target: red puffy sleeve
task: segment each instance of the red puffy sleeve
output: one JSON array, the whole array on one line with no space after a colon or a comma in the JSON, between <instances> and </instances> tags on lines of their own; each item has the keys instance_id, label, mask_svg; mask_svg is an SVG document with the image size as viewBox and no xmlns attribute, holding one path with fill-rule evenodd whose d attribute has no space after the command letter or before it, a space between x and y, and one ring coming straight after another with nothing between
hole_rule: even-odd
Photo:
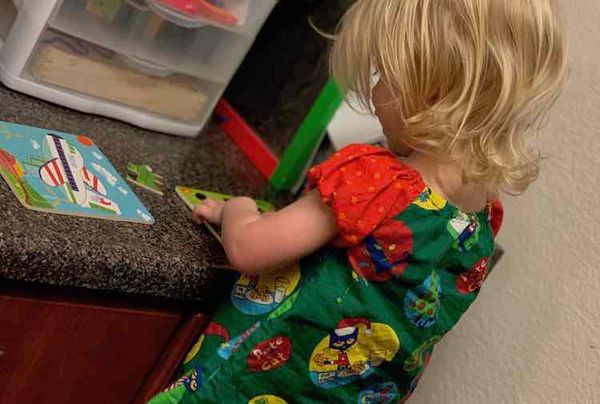
<instances>
[{"instance_id":1,"label":"red puffy sleeve","mask_svg":"<svg viewBox=\"0 0 600 404\"><path fill-rule=\"evenodd\" d=\"M489 218L493 233L494 237L496 237L500 230L503 222L504 214L504 209L500 199L495 199L490 203L489 214Z\"/></svg>"},{"instance_id":2,"label":"red puffy sleeve","mask_svg":"<svg viewBox=\"0 0 600 404\"><path fill-rule=\"evenodd\" d=\"M308 174L309 183L308 190L317 189L324 203L328 204L333 210L340 233L335 243L338 247L349 247L356 246L378 227L406 209L426 187L417 171L401 162L394 154L384 148L368 145L350 145L337 152L331 159L311 169Z\"/></svg>"}]
</instances>

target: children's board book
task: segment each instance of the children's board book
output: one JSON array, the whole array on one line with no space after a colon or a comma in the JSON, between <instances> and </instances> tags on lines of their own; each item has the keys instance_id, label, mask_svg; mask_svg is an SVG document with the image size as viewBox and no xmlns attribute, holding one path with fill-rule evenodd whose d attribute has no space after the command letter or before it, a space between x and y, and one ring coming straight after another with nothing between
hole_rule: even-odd
<instances>
[{"instance_id":1,"label":"children's board book","mask_svg":"<svg viewBox=\"0 0 600 404\"><path fill-rule=\"evenodd\" d=\"M0 121L0 174L6 181L18 199L26 208L43 212L149 224L154 224L154 219L109 161L88 136L79 136Z\"/></svg>"}]
</instances>

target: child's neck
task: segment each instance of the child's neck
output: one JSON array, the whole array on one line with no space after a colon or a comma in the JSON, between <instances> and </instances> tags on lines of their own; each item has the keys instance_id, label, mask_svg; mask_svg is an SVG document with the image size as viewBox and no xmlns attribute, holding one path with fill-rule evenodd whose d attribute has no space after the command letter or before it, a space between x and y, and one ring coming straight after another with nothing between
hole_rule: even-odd
<instances>
[{"instance_id":1,"label":"child's neck","mask_svg":"<svg viewBox=\"0 0 600 404\"><path fill-rule=\"evenodd\" d=\"M414 151L404 162L419 171L424 182L431 188L460 209L465 212L478 212L484 209L487 204L488 196L485 187L480 184L466 183L463 181L462 170L459 163L437 160L420 152Z\"/></svg>"}]
</instances>

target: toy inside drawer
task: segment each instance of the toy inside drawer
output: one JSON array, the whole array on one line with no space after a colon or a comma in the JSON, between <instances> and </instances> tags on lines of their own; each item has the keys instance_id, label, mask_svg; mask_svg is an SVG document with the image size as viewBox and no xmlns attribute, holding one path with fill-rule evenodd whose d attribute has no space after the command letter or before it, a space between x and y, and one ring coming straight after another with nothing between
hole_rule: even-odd
<instances>
[{"instance_id":1,"label":"toy inside drawer","mask_svg":"<svg viewBox=\"0 0 600 404\"><path fill-rule=\"evenodd\" d=\"M151 10L163 18L183 27L192 28L207 25L217 26L233 31L242 32L253 28L255 12L261 9L260 5L256 8L254 0L64 0L64 3L71 4L77 2L83 4L88 11L104 19L111 20L118 16L122 11L130 6L141 11ZM262 4L269 3L269 0L261 0Z\"/></svg>"},{"instance_id":2,"label":"toy inside drawer","mask_svg":"<svg viewBox=\"0 0 600 404\"><path fill-rule=\"evenodd\" d=\"M226 28L233 27L245 27L253 4L253 0L146 0L146 3L157 13L177 24L192 27L200 25L209 24Z\"/></svg>"},{"instance_id":3,"label":"toy inside drawer","mask_svg":"<svg viewBox=\"0 0 600 404\"><path fill-rule=\"evenodd\" d=\"M53 29L121 53L149 61L179 72L213 81L226 82L231 78L253 41L255 36L226 30L221 27L205 23L188 26L175 23L142 1L141 5L132 2L123 4L114 10L99 9L100 0L64 0L60 6L49 21L49 26ZM270 8L259 13L265 18ZM268 2L272 0L261 0Z\"/></svg>"},{"instance_id":4,"label":"toy inside drawer","mask_svg":"<svg viewBox=\"0 0 600 404\"><path fill-rule=\"evenodd\" d=\"M211 100L216 99L223 85L176 72L136 57L119 53L104 47L49 29L41 37L33 53L26 71L29 79L55 87L86 95L93 98L186 122L201 121L211 107Z\"/></svg>"}]
</instances>

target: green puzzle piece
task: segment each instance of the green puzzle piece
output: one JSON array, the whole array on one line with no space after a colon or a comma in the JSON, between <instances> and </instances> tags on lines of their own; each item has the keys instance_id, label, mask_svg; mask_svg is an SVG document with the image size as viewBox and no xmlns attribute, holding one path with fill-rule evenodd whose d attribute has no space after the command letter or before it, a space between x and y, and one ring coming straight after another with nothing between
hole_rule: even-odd
<instances>
[{"instance_id":1,"label":"green puzzle piece","mask_svg":"<svg viewBox=\"0 0 600 404\"><path fill-rule=\"evenodd\" d=\"M183 186L177 186L175 190L177 194L191 210L208 198L218 200L226 201L234 197L229 195L196 189ZM275 207L269 202L258 200L255 201L260 212L263 213L275 210ZM212 234L221 242L223 242L218 231L210 224L206 222L205 225Z\"/></svg>"},{"instance_id":2,"label":"green puzzle piece","mask_svg":"<svg viewBox=\"0 0 600 404\"><path fill-rule=\"evenodd\" d=\"M226 201L234 197L230 195L228 195L181 186L176 187L176 192L182 199L190 209L194 209L194 207L203 202L207 198ZM261 213L267 212L276 210L275 208L271 203L260 200L255 200L258 208Z\"/></svg>"},{"instance_id":3,"label":"green puzzle piece","mask_svg":"<svg viewBox=\"0 0 600 404\"><path fill-rule=\"evenodd\" d=\"M128 163L127 167L128 173L127 178L129 181L158 194L163 195L162 189L163 185L162 176L159 175L153 172L152 168L146 165L139 165Z\"/></svg>"}]
</instances>

